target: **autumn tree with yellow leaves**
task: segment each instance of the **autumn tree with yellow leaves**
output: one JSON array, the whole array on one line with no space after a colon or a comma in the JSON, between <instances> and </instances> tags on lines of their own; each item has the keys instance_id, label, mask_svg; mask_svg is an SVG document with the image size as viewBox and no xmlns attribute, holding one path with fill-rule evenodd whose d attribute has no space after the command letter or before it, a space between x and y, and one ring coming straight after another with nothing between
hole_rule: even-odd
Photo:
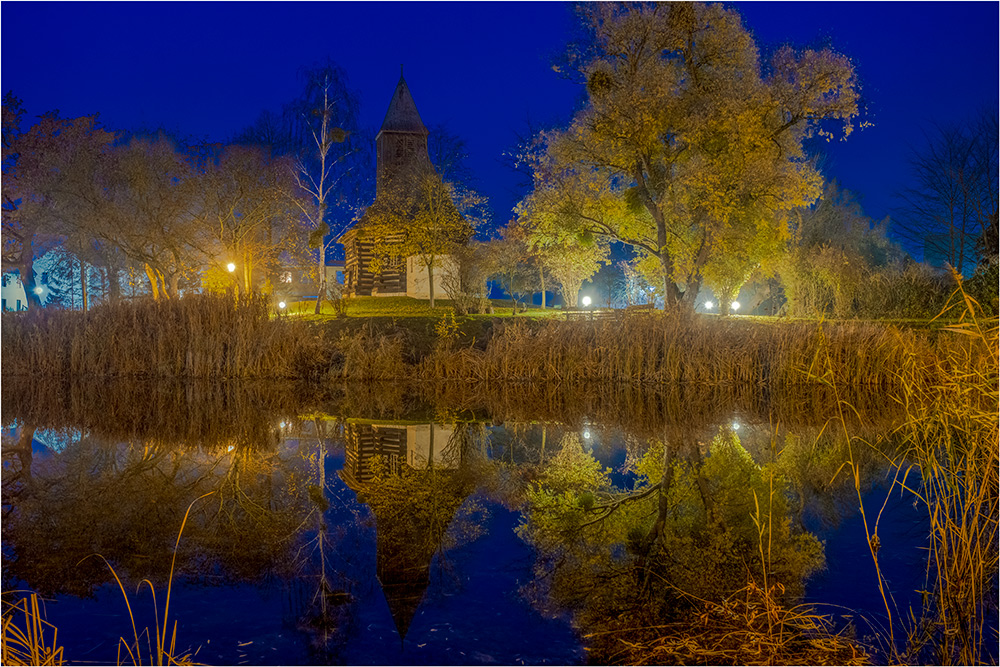
<instances>
[{"instance_id":1,"label":"autumn tree with yellow leaves","mask_svg":"<svg viewBox=\"0 0 1000 667\"><path fill-rule=\"evenodd\" d=\"M857 83L851 62L831 49L797 51L783 46L764 64L753 39L736 12L719 5L679 3L629 4L592 3L578 9L584 37L569 47L564 70L587 85L587 101L566 130L539 136L544 151L533 162L536 191L588 183L591 205L559 219L573 233L620 241L645 256L655 257L660 268L666 308L692 309L699 289L708 276L728 285L782 245L784 212L813 203L822 191L822 177L803 149L803 141L811 136L847 137L858 113Z\"/></svg>"},{"instance_id":2,"label":"autumn tree with yellow leaves","mask_svg":"<svg viewBox=\"0 0 1000 667\"><path fill-rule=\"evenodd\" d=\"M403 177L397 177L388 185L385 194L366 211L362 233L364 238L373 242L373 258L370 268L377 273L411 256L426 269L428 277L430 306L435 306L434 271L443 267L447 257L470 240L483 205L483 198L470 190L457 188L432 171L417 169Z\"/></svg>"}]
</instances>

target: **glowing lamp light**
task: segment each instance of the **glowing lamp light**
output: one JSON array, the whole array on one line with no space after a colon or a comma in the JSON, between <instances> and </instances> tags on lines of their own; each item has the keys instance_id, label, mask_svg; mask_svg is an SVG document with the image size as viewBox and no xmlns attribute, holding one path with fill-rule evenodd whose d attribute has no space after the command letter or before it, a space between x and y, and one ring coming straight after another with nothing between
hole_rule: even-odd
<instances>
[{"instance_id":1,"label":"glowing lamp light","mask_svg":"<svg viewBox=\"0 0 1000 667\"><path fill-rule=\"evenodd\" d=\"M40 286L36 286L33 291L36 295L40 295L44 293L44 288Z\"/></svg>"},{"instance_id":2,"label":"glowing lamp light","mask_svg":"<svg viewBox=\"0 0 1000 667\"><path fill-rule=\"evenodd\" d=\"M286 307L286 303L283 301L281 301L277 304L279 309L283 309Z\"/></svg>"},{"instance_id":3,"label":"glowing lamp light","mask_svg":"<svg viewBox=\"0 0 1000 667\"><path fill-rule=\"evenodd\" d=\"M734 311L738 311L740 307L740 303L738 301L734 301L731 305L731 309Z\"/></svg>"},{"instance_id":4,"label":"glowing lamp light","mask_svg":"<svg viewBox=\"0 0 1000 667\"><path fill-rule=\"evenodd\" d=\"M235 263L231 262L227 264L227 271L231 273L236 271L236 267Z\"/></svg>"},{"instance_id":5,"label":"glowing lamp light","mask_svg":"<svg viewBox=\"0 0 1000 667\"><path fill-rule=\"evenodd\" d=\"M704 305L704 306L706 310L710 310L714 307L714 303L711 301L706 301Z\"/></svg>"},{"instance_id":6,"label":"glowing lamp light","mask_svg":"<svg viewBox=\"0 0 1000 667\"><path fill-rule=\"evenodd\" d=\"M279 423L279 427L281 428L285 428L286 424L287 423L283 421Z\"/></svg>"},{"instance_id":7,"label":"glowing lamp light","mask_svg":"<svg viewBox=\"0 0 1000 667\"><path fill-rule=\"evenodd\" d=\"M585 439L590 439L591 435L590 431L589 430L585 430L583 433L584 440Z\"/></svg>"},{"instance_id":8,"label":"glowing lamp light","mask_svg":"<svg viewBox=\"0 0 1000 667\"><path fill-rule=\"evenodd\" d=\"M584 307L588 307L591 305L592 301L590 297L588 296L583 296L581 302Z\"/></svg>"},{"instance_id":9,"label":"glowing lamp light","mask_svg":"<svg viewBox=\"0 0 1000 667\"><path fill-rule=\"evenodd\" d=\"M735 421L732 425L732 429L735 431L739 430L740 426L740 424L736 422Z\"/></svg>"},{"instance_id":10,"label":"glowing lamp light","mask_svg":"<svg viewBox=\"0 0 1000 667\"><path fill-rule=\"evenodd\" d=\"M227 449L227 452L231 452L234 450L234 446L233 445L229 445Z\"/></svg>"}]
</instances>

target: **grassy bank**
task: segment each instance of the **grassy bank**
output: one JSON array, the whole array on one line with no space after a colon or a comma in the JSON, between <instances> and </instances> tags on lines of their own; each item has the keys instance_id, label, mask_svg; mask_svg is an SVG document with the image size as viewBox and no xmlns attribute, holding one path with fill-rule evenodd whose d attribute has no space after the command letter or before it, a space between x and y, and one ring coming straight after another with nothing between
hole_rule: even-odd
<instances>
[{"instance_id":1,"label":"grassy bank","mask_svg":"<svg viewBox=\"0 0 1000 667\"><path fill-rule=\"evenodd\" d=\"M603 385L730 384L785 386L837 383L846 387L900 387L903 376L924 386L937 380L970 344L962 337L935 331L859 322L791 323L697 317L686 319L657 314L596 321L518 318L401 317L356 318L322 321L275 315L266 299L203 295L175 301L144 301L95 308L88 313L45 311L2 315L2 366L5 377L273 378L323 380L420 380L494 383L599 383Z\"/></svg>"}]
</instances>

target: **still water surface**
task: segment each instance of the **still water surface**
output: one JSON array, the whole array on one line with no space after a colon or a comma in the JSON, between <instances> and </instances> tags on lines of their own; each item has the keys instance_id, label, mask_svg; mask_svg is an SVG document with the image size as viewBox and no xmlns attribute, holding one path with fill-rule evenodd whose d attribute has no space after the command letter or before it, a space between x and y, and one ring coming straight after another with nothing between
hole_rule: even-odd
<instances>
[{"instance_id":1,"label":"still water surface","mask_svg":"<svg viewBox=\"0 0 1000 667\"><path fill-rule=\"evenodd\" d=\"M177 625L177 652L209 664L574 664L588 661L589 634L610 629L622 614L675 615L686 603L674 590L706 599L731 594L751 580L781 580L789 604L803 599L864 637L876 630L884 614L853 484L841 467L850 454L841 424L810 400L810 409L759 401L674 398L635 414L577 399L477 405L396 393L376 406L370 393L308 403L239 388L137 387L125 396L76 390L45 396L4 386L3 588L40 592L70 661L117 661L121 636L134 643L127 606L105 560L122 580L140 631L161 622L175 541L186 511L191 508L177 552L168 623ZM880 509L880 557L899 609L919 604L926 516L892 486L878 450L891 446L892 411L874 399L864 420L846 425L849 433L870 443L853 447L867 505ZM639 563L658 574L652 585L636 574ZM663 501L637 496L659 484ZM614 654L601 643L600 662ZM762 541L759 525L771 526Z\"/></svg>"}]
</instances>

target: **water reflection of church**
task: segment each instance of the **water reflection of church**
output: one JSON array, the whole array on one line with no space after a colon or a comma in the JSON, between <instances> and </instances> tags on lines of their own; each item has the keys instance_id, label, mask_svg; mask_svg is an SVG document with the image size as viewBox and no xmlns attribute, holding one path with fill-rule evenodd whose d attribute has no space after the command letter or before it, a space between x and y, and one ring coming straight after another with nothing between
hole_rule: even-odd
<instances>
[{"instance_id":1,"label":"water reflection of church","mask_svg":"<svg viewBox=\"0 0 1000 667\"><path fill-rule=\"evenodd\" d=\"M349 422L345 426L345 462L340 474L345 483L358 494L362 502L368 496L376 524L376 574L399 637L404 639L428 588L431 564L458 509L474 488L455 477L462 458L456 425L398 423ZM406 468L418 472L421 493L406 497L383 497L380 504L371 503L371 495L380 493L379 485L375 483L370 467L373 456L383 456L392 475L403 475ZM414 507L419 502L427 506Z\"/></svg>"},{"instance_id":2,"label":"water reflection of church","mask_svg":"<svg viewBox=\"0 0 1000 667\"><path fill-rule=\"evenodd\" d=\"M430 467L444 469L457 467L460 457L452 441L455 433L455 424L423 424L380 423L370 422L347 422L345 429L345 461L341 476L350 488L357 491L373 479L369 464L373 456L379 455L385 458L391 472L398 473L401 463L418 470Z\"/></svg>"}]
</instances>

